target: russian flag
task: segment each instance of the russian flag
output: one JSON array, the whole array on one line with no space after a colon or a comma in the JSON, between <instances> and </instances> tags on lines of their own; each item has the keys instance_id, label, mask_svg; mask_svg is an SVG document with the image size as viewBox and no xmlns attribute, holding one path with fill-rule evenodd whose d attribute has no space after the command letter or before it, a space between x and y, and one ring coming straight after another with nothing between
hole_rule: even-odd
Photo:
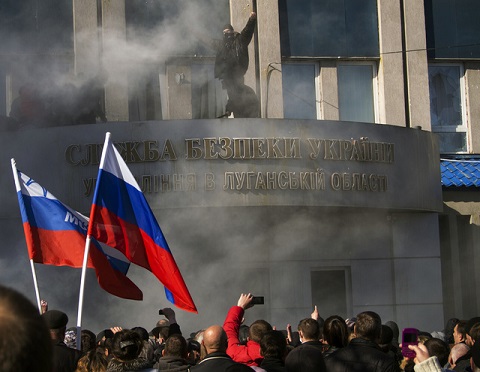
<instances>
[{"instance_id":1,"label":"russian flag","mask_svg":"<svg viewBox=\"0 0 480 372\"><path fill-rule=\"evenodd\" d=\"M179 308L196 313L197 310L177 265L156 219L141 190L126 164L110 140L110 133L107 133L101 159L92 206L88 231L88 235L103 243L120 251L126 256L129 261L152 272L164 284L167 299Z\"/></svg>"},{"instance_id":2,"label":"russian flag","mask_svg":"<svg viewBox=\"0 0 480 372\"><path fill-rule=\"evenodd\" d=\"M24 173L17 170L18 178L16 185L18 198L27 245L30 259L37 263L58 266L68 266L76 268L82 268L85 247L88 218L65 205L38 183ZM107 246L94 241L88 258L87 267L95 269L98 281L101 287L108 292L119 297L130 299L141 300L143 295L139 288L126 276L130 262L117 251Z\"/></svg>"}]
</instances>

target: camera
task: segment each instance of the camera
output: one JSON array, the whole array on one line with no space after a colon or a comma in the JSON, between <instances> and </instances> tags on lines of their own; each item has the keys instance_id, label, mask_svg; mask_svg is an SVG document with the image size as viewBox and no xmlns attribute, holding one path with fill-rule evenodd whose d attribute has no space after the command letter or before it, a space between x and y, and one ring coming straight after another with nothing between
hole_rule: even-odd
<instances>
[{"instance_id":1,"label":"camera","mask_svg":"<svg viewBox=\"0 0 480 372\"><path fill-rule=\"evenodd\" d=\"M251 303L253 305L263 305L264 303L264 297L262 296L253 296Z\"/></svg>"},{"instance_id":2,"label":"camera","mask_svg":"<svg viewBox=\"0 0 480 372\"><path fill-rule=\"evenodd\" d=\"M158 313L160 314L158 315L164 315L164 313L162 309L159 309Z\"/></svg>"}]
</instances>

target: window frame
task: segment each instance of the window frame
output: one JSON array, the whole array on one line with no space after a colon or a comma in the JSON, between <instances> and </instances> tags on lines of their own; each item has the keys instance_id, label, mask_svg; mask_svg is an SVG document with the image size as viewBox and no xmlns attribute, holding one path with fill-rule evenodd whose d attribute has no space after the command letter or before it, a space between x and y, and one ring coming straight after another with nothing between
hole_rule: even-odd
<instances>
[{"instance_id":1,"label":"window frame","mask_svg":"<svg viewBox=\"0 0 480 372\"><path fill-rule=\"evenodd\" d=\"M445 67L458 67L460 79L459 85L460 93L460 98L462 125L434 125L431 121L431 131L434 133L465 133L466 137L466 151L453 151L441 152L450 154L463 153L469 153L470 147L470 137L468 121L467 108L466 80L464 64L459 62L456 63L452 62L436 62L428 61L428 67L432 66ZM428 76L429 86L430 88L430 71L428 71ZM431 108L431 100L429 105Z\"/></svg>"},{"instance_id":2,"label":"window frame","mask_svg":"<svg viewBox=\"0 0 480 372\"><path fill-rule=\"evenodd\" d=\"M315 70L314 75L315 105L315 112L316 110L315 120L323 120L323 114L321 105L322 99L321 85L320 74L321 70L320 61L316 60L283 60L282 63L282 86L283 84L283 65L313 65ZM286 99L285 98L282 92L282 100ZM285 110L282 115L285 116Z\"/></svg>"},{"instance_id":3,"label":"window frame","mask_svg":"<svg viewBox=\"0 0 480 372\"><path fill-rule=\"evenodd\" d=\"M337 90L339 87L338 80L338 76L339 66L345 65L354 66L363 65L367 65L371 66L372 76L372 90L373 112L373 120L372 124L379 124L379 100L378 77L378 61L374 60L365 61L347 60L344 61L339 61L336 66L337 70ZM339 117L340 119L340 95L339 98L338 106Z\"/></svg>"}]
</instances>

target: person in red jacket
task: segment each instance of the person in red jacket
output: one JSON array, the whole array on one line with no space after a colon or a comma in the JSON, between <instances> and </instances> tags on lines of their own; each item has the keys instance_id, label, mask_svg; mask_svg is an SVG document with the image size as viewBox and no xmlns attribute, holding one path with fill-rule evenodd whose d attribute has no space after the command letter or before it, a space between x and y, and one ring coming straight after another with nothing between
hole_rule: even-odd
<instances>
[{"instance_id":1,"label":"person in red jacket","mask_svg":"<svg viewBox=\"0 0 480 372\"><path fill-rule=\"evenodd\" d=\"M253 306L252 302L253 296L250 294L241 294L236 306L232 306L228 312L223 326L228 338L228 344L227 353L234 361L251 366L259 366L263 359L260 352L260 341L265 333L273 330L272 326L265 320L257 320L250 325L246 345L240 344L239 335L239 329L242 322L245 310Z\"/></svg>"}]
</instances>

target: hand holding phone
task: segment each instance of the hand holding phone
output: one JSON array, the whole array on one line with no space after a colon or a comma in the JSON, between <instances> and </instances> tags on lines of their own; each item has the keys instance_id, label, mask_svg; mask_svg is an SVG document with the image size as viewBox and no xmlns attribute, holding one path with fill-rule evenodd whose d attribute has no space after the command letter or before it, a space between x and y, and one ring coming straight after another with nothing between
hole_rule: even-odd
<instances>
[{"instance_id":1,"label":"hand holding phone","mask_svg":"<svg viewBox=\"0 0 480 372\"><path fill-rule=\"evenodd\" d=\"M402 355L406 358L413 359L416 355L415 351L409 349L408 346L411 345L418 345L418 330L414 328L405 328L402 332Z\"/></svg>"},{"instance_id":2,"label":"hand holding phone","mask_svg":"<svg viewBox=\"0 0 480 372\"><path fill-rule=\"evenodd\" d=\"M250 303L253 305L263 305L264 303L264 297L262 296L253 296L253 297Z\"/></svg>"}]
</instances>

